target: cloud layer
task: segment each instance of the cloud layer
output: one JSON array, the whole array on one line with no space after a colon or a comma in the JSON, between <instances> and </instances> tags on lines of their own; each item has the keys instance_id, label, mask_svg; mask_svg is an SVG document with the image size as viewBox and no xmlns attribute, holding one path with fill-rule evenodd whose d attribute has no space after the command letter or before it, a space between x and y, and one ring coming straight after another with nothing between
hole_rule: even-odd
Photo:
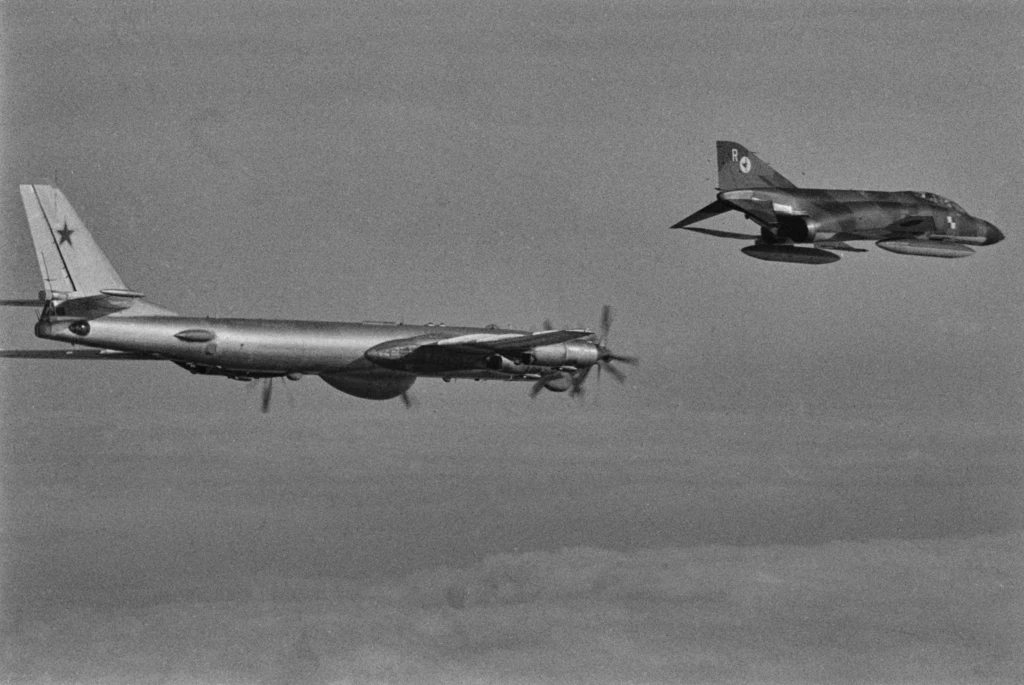
<instances>
[{"instance_id":1,"label":"cloud layer","mask_svg":"<svg viewBox=\"0 0 1024 685\"><path fill-rule=\"evenodd\" d=\"M1017 682L1024 674L1020 643L1022 535L1012 534L936 541L835 542L816 546L706 546L617 552L583 547L557 551L494 555L466 568L439 567L388 580L358 581L261 575L249 579L240 599L222 602L173 601L134 609L82 609L21 618L4 643L4 659L15 682L299 682L436 683L815 682Z\"/></svg>"}]
</instances>

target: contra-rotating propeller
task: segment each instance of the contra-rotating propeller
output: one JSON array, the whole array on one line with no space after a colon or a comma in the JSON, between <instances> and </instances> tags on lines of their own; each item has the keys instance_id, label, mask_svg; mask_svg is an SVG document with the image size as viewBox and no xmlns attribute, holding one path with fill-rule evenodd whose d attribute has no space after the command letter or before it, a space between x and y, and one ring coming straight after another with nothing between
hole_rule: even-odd
<instances>
[{"instance_id":1,"label":"contra-rotating propeller","mask_svg":"<svg viewBox=\"0 0 1024 685\"><path fill-rule=\"evenodd\" d=\"M614 366L612 362L619 362L632 366L637 365L639 359L630 356L615 354L605 344L611 327L612 319L610 305L603 305L598 339L595 341L598 349L597 374L600 379L601 370L605 370L621 384L626 380L625 374ZM583 391L583 384L593 366L588 366L578 372L573 378L573 382L570 394L578 397Z\"/></svg>"},{"instance_id":2,"label":"contra-rotating propeller","mask_svg":"<svg viewBox=\"0 0 1024 685\"><path fill-rule=\"evenodd\" d=\"M639 361L634 357L616 354L609 349L605 344L612 322L610 305L603 305L599 332L599 336L595 341L598 353L597 367L599 377L602 369L607 370L620 384L626 380L626 376L611 363L618 362L629 365L636 365ZM558 390L570 390L571 396L579 396L582 392L582 386L590 371L593 366L587 366L571 376L565 376L568 386ZM536 397L547 385L559 379L545 378L537 381L532 387L530 393L531 398ZM544 321L544 330L552 330L552 326L549 320Z\"/></svg>"},{"instance_id":3,"label":"contra-rotating propeller","mask_svg":"<svg viewBox=\"0 0 1024 685\"><path fill-rule=\"evenodd\" d=\"M262 378L261 403L261 413L265 414L269 413L271 404L275 378L285 378L289 380L296 381L302 379L302 374L297 372L292 372L279 376L266 376Z\"/></svg>"}]
</instances>

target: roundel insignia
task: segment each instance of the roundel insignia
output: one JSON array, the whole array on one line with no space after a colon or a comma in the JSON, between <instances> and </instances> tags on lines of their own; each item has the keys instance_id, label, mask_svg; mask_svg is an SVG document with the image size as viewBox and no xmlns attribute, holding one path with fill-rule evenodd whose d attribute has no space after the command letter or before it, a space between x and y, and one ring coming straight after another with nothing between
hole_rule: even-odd
<instances>
[{"instance_id":1,"label":"roundel insignia","mask_svg":"<svg viewBox=\"0 0 1024 685\"><path fill-rule=\"evenodd\" d=\"M749 173L752 165L750 160L748 156L744 156L739 160L739 165L741 172L745 173Z\"/></svg>"}]
</instances>

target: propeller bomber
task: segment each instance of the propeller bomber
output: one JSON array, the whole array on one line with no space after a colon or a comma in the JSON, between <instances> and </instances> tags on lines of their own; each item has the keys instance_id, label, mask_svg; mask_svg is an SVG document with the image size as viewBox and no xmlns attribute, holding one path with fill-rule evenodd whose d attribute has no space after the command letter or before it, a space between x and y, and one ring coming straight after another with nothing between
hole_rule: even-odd
<instances>
[{"instance_id":1,"label":"propeller bomber","mask_svg":"<svg viewBox=\"0 0 1024 685\"><path fill-rule=\"evenodd\" d=\"M611 362L636 363L634 358L613 354L605 345L611 319L609 307L603 308L600 335L584 329L547 329L536 332L504 329L401 324L188 317L154 304L125 286L61 191L50 185L22 185L20 189L45 286L37 300L1 300L4 305L43 307L35 332L37 337L74 344L71 350L0 350L0 357L42 359L168 360L196 374L215 375L243 381L266 379L262 402L263 412L269 409L272 379L315 375L342 392L365 399L384 400L399 397L409 406L408 390L417 378L532 381L531 397L545 389L579 395L591 367L605 368L620 382L625 378Z\"/></svg>"}]
</instances>

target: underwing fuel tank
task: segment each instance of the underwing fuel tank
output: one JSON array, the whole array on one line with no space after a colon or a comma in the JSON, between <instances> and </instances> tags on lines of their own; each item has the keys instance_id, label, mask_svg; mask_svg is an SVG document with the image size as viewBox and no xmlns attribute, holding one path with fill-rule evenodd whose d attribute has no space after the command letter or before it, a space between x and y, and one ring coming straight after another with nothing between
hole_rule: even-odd
<instances>
[{"instance_id":1,"label":"underwing fuel tank","mask_svg":"<svg viewBox=\"0 0 1024 685\"><path fill-rule=\"evenodd\" d=\"M974 254L974 250L965 245L942 241L903 239L882 240L876 243L879 248L899 254L945 258L955 258L966 257Z\"/></svg>"},{"instance_id":2,"label":"underwing fuel tank","mask_svg":"<svg viewBox=\"0 0 1024 685\"><path fill-rule=\"evenodd\" d=\"M742 249L743 253L751 257L767 261L786 262L808 264L825 264L837 261L841 258L832 252L816 248L787 245L760 244L746 247Z\"/></svg>"}]
</instances>

